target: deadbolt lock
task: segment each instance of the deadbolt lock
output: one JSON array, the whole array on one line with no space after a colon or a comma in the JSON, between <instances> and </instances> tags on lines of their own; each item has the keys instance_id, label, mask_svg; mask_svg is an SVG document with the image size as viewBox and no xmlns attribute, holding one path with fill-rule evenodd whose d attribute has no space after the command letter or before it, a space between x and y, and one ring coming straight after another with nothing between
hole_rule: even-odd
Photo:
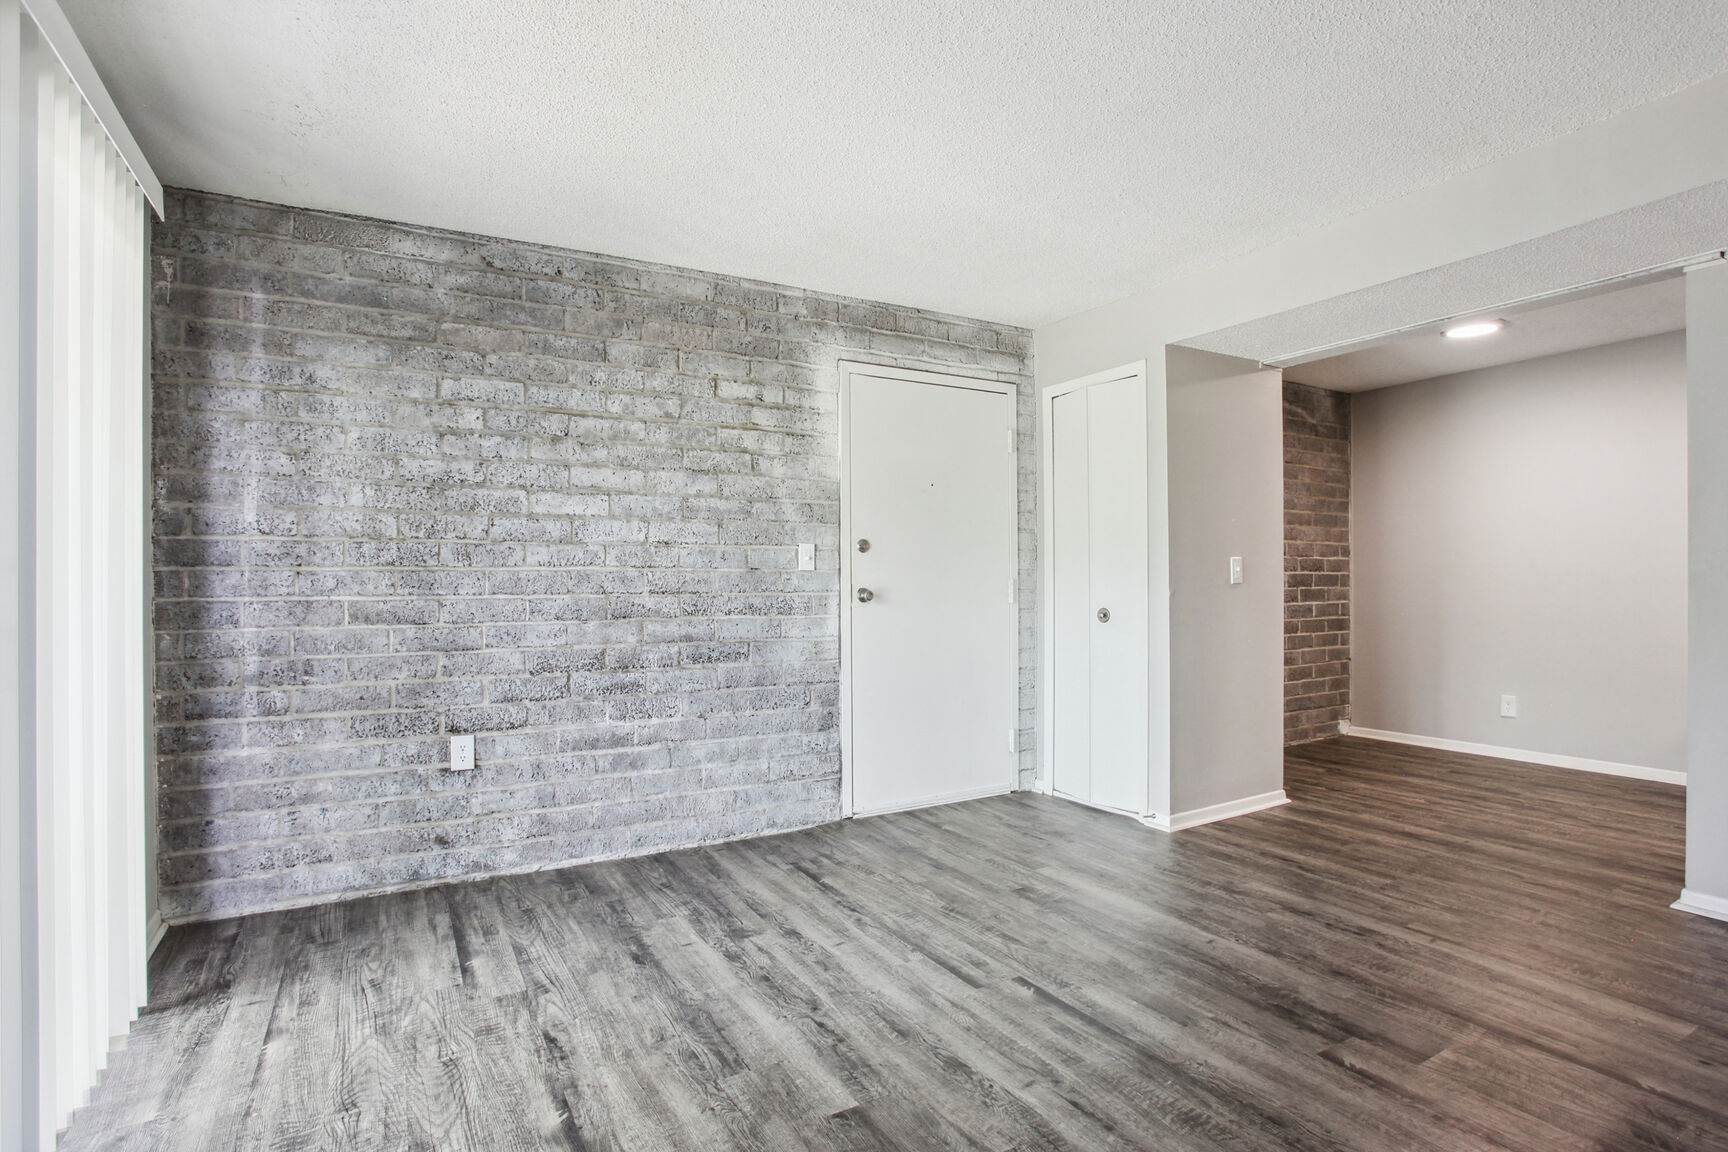
<instances>
[{"instance_id":1,"label":"deadbolt lock","mask_svg":"<svg viewBox=\"0 0 1728 1152\"><path fill-rule=\"evenodd\" d=\"M1111 617L1110 611L1106 608L1100 608L1097 613L1097 619L1102 623L1107 623Z\"/></svg>"},{"instance_id":2,"label":"deadbolt lock","mask_svg":"<svg viewBox=\"0 0 1728 1152\"><path fill-rule=\"evenodd\" d=\"M862 538L857 541L857 550L861 553L865 553L869 551L871 547L870 541Z\"/></svg>"}]
</instances>

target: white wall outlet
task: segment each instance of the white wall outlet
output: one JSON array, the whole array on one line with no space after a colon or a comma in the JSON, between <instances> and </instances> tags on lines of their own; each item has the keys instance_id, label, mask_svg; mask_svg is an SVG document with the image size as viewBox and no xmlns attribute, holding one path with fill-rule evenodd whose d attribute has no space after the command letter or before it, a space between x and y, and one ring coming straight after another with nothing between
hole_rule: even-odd
<instances>
[{"instance_id":1,"label":"white wall outlet","mask_svg":"<svg viewBox=\"0 0 1728 1152\"><path fill-rule=\"evenodd\" d=\"M1517 709L1517 698L1513 695L1502 695L1500 699L1500 716L1504 718L1516 718L1518 714Z\"/></svg>"},{"instance_id":2,"label":"white wall outlet","mask_svg":"<svg viewBox=\"0 0 1728 1152\"><path fill-rule=\"evenodd\" d=\"M1234 585L1243 584L1243 557L1229 557L1229 584Z\"/></svg>"},{"instance_id":3,"label":"white wall outlet","mask_svg":"<svg viewBox=\"0 0 1728 1152\"><path fill-rule=\"evenodd\" d=\"M814 571L816 566L816 545L812 543L800 543L798 547L798 569L804 571Z\"/></svg>"},{"instance_id":4,"label":"white wall outlet","mask_svg":"<svg viewBox=\"0 0 1728 1152\"><path fill-rule=\"evenodd\" d=\"M451 735L449 751L449 770L454 772L472 770L475 766L475 736L471 734Z\"/></svg>"}]
</instances>

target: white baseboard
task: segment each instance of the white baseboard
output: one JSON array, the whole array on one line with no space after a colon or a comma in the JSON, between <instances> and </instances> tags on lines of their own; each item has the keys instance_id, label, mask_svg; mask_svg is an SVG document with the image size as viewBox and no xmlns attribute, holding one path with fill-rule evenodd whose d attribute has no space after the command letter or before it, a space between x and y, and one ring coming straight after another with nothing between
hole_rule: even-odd
<instances>
[{"instance_id":1,"label":"white baseboard","mask_svg":"<svg viewBox=\"0 0 1728 1152\"><path fill-rule=\"evenodd\" d=\"M1280 789L1269 792L1180 813L1142 817L1142 823L1159 831L1174 832L1239 816L1289 803L1286 793Z\"/></svg>"},{"instance_id":2,"label":"white baseboard","mask_svg":"<svg viewBox=\"0 0 1728 1152\"><path fill-rule=\"evenodd\" d=\"M147 921L147 957L151 957L165 935L168 926L154 910Z\"/></svg>"},{"instance_id":3,"label":"white baseboard","mask_svg":"<svg viewBox=\"0 0 1728 1152\"><path fill-rule=\"evenodd\" d=\"M1559 754L1532 751L1426 736L1341 725L1341 733L1364 738L1501 759L1681 785L1686 784L1686 773Z\"/></svg>"},{"instance_id":4,"label":"white baseboard","mask_svg":"<svg viewBox=\"0 0 1728 1152\"><path fill-rule=\"evenodd\" d=\"M1697 915L1728 922L1728 898L1707 895L1684 888L1679 899L1672 904L1672 908Z\"/></svg>"}]
</instances>

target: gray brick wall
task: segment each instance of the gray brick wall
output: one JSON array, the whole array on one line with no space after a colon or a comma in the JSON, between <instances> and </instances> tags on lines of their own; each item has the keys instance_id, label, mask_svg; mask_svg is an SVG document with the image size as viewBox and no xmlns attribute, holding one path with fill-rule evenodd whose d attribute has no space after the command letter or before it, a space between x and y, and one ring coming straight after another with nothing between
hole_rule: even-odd
<instances>
[{"instance_id":1,"label":"gray brick wall","mask_svg":"<svg viewBox=\"0 0 1728 1152\"><path fill-rule=\"evenodd\" d=\"M791 829L839 816L837 362L843 358L958 370L1020 386L1022 780L1035 771L1035 462L1029 333L1021 329L662 266L175 190L153 245L155 546L162 912L169 921L218 917L472 875L515 871ZM479 733L474 773L446 772L448 733ZM817 545L817 571L797 570L797 544Z\"/></svg>"},{"instance_id":2,"label":"gray brick wall","mask_svg":"<svg viewBox=\"0 0 1728 1152\"><path fill-rule=\"evenodd\" d=\"M1286 703L1285 708L1285 742L1296 743L1336 735L1350 710L1350 396L1287 381L1284 385Z\"/></svg>"}]
</instances>

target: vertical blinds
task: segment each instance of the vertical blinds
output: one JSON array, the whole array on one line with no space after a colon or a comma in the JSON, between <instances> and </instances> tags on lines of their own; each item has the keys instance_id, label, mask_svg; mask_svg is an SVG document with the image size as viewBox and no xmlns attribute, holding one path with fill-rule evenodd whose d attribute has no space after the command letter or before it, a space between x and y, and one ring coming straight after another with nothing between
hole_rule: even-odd
<instances>
[{"instance_id":1,"label":"vertical blinds","mask_svg":"<svg viewBox=\"0 0 1728 1152\"><path fill-rule=\"evenodd\" d=\"M146 996L146 608L149 592L146 556L145 195L87 95L68 69L63 17L14 0L0 2L0 242L6 248L0 293L5 331L3 483L5 584L0 761L6 770L1 850L6 854L0 926L8 1009L0 1097L0 1145L44 1149L82 1102Z\"/></svg>"}]
</instances>

